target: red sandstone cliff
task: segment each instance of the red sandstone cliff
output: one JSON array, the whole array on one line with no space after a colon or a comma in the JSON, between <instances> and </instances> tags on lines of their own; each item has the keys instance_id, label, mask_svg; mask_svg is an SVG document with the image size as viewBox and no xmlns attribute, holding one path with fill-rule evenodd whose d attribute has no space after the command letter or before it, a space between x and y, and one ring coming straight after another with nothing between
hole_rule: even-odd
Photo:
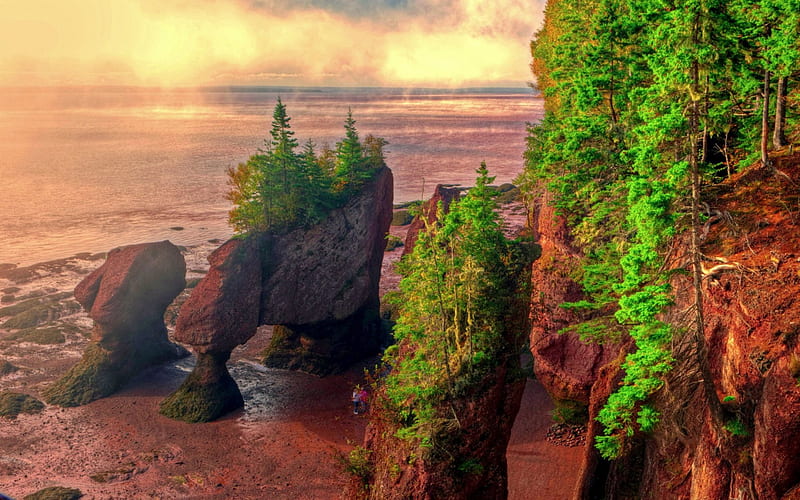
<instances>
[{"instance_id":1,"label":"red sandstone cliff","mask_svg":"<svg viewBox=\"0 0 800 500\"><path fill-rule=\"evenodd\" d=\"M580 265L581 252L573 243L566 222L551 205L553 195L542 189L530 208L531 218L530 223L534 240L541 246L541 257L533 263L531 280L532 284L530 345L534 361L534 371L538 379L552 397L558 401L569 401L585 405L589 403L590 391L601 367L616 357L619 347L615 344L600 345L584 342L574 333L558 333L564 328L580 321L578 313L560 307L561 303L577 301L584 298L580 285L569 276L571 269Z\"/></svg>"},{"instance_id":2,"label":"red sandstone cliff","mask_svg":"<svg viewBox=\"0 0 800 500\"><path fill-rule=\"evenodd\" d=\"M735 176L706 194L711 216L701 252L706 256L703 292L705 315L705 336L714 387L723 407L722 425L715 425L703 394L692 345L687 338L676 337L674 352L678 360L663 389L656 394L655 404L663 419L653 434L640 436L628 455L611 463L601 460L590 446L584 463L582 498L704 499L781 500L800 499L800 270L800 156L777 158L774 169L753 168ZM673 282L677 302L665 318L677 328L685 326L685 311L692 305L690 276L677 274ZM593 419L616 384L617 368L612 363L603 370L592 388L590 412ZM686 267L688 261L685 250L674 257L673 267ZM589 431L590 441L601 429L591 421ZM689 248L684 235L677 248Z\"/></svg>"}]
</instances>

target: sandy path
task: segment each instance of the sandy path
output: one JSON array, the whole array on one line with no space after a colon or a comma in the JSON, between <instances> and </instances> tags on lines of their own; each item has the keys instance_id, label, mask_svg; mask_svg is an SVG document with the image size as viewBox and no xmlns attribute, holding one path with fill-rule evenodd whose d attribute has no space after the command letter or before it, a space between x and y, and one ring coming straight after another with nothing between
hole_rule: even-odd
<instances>
[{"instance_id":1,"label":"sandy path","mask_svg":"<svg viewBox=\"0 0 800 500\"><path fill-rule=\"evenodd\" d=\"M536 380L528 379L519 413L513 427L507 452L509 491L509 500L554 500L571 499L576 485L584 448L559 446L546 441L547 430L553 424L549 414L553 409L553 404L542 386Z\"/></svg>"}]
</instances>

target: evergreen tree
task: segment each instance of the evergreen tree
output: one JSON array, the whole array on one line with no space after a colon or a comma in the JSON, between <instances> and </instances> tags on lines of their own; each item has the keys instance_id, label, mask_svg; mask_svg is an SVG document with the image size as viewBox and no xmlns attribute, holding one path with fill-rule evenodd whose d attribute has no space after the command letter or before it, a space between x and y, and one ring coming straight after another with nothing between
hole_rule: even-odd
<instances>
[{"instance_id":1,"label":"evergreen tree","mask_svg":"<svg viewBox=\"0 0 800 500\"><path fill-rule=\"evenodd\" d=\"M708 403L716 418L719 406L706 364L699 245L703 183L715 178L723 166L729 175L740 161L760 151L765 164L771 107L767 98L772 90L772 75L779 75L778 94L785 94L779 78L784 77L790 92L798 70L798 0L723 1L719 0L549 0L544 25L532 43L533 71L545 99L545 117L539 125L530 127L525 171L518 181L529 196L544 188L555 194L555 207L566 217L577 243L584 251L583 265L574 275L582 282L588 299L563 306L587 312L588 321L571 329L598 341L617 337L622 329L635 339L636 349L622 365L626 373L622 385L599 416L607 431L597 444L607 458L623 453L629 436L654 428L659 414L648 402L671 367L671 326L659 321L659 314L673 302L665 260L670 239L681 230L691 231L696 322L690 333L696 344L697 361ZM779 143L783 109L775 105L775 144ZM620 326L608 326L612 313Z\"/></svg>"},{"instance_id":2,"label":"evergreen tree","mask_svg":"<svg viewBox=\"0 0 800 500\"><path fill-rule=\"evenodd\" d=\"M346 187L356 187L364 178L364 162L363 151L355 125L355 121L352 115L352 110L348 108L348 112L344 122L345 136L342 141L338 142L336 146L336 159L335 176L342 190Z\"/></svg>"},{"instance_id":3,"label":"evergreen tree","mask_svg":"<svg viewBox=\"0 0 800 500\"><path fill-rule=\"evenodd\" d=\"M491 183L486 166L482 163L475 187L461 200L452 202L446 215L439 211L438 223L426 223L426 231L421 232L413 252L401 262L401 311L394 332L404 356L397 360L389 349L384 359L394 367L385 381L388 400L403 426L397 434L401 437L419 440L423 446L430 446L434 430L453 416L440 413L442 403L473 384L479 384L486 372L499 363L499 353L506 352L522 332L513 331L508 327L514 323L507 318L520 286L517 279L525 263L515 244L506 240L502 232Z\"/></svg>"},{"instance_id":4,"label":"evergreen tree","mask_svg":"<svg viewBox=\"0 0 800 500\"><path fill-rule=\"evenodd\" d=\"M370 137L370 146L365 157L355 127L355 121L350 112L345 123L346 136L338 145L336 152L324 147L321 155L317 156L312 141L306 142L302 151L297 153L298 142L291 127L286 108L279 97L273 112L269 140L265 141L265 148L237 167L228 169L228 180L230 187L227 197L234 205L229 214L229 221L237 233L281 229L318 222L337 204L342 203L366 181L370 178L376 169L383 166L383 156L382 147L387 143L384 139ZM334 176L339 185L334 185Z\"/></svg>"}]
</instances>

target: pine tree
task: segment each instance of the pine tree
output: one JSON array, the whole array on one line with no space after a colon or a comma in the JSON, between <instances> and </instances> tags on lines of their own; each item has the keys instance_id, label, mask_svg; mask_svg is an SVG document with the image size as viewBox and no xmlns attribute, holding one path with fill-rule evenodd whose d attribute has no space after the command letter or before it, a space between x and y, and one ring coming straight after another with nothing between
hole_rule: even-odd
<instances>
[{"instance_id":1,"label":"pine tree","mask_svg":"<svg viewBox=\"0 0 800 500\"><path fill-rule=\"evenodd\" d=\"M362 146L355 126L356 122L353 118L352 111L349 107L348 112L344 122L345 136L342 141L337 143L336 152L336 159L335 176L340 185L342 190L347 188L354 189L360 186L364 179L368 177L365 173L364 156Z\"/></svg>"}]
</instances>

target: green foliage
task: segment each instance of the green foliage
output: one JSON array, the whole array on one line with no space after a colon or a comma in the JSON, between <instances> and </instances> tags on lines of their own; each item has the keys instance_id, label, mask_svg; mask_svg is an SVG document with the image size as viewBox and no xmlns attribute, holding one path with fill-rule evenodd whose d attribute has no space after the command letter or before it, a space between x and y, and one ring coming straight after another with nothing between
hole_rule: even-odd
<instances>
[{"instance_id":1,"label":"green foliage","mask_svg":"<svg viewBox=\"0 0 800 500\"><path fill-rule=\"evenodd\" d=\"M230 189L226 198L234 204L229 214L229 221L236 232L262 231L314 224L324 218L331 209L342 204L384 165L384 147L387 143L384 139L368 136L362 146L350 110L345 121L345 138L337 144L336 150L325 149L318 155L312 141L307 141L301 150L292 130L286 108L279 98L274 109L270 137L265 143L264 149L253 155L245 162L227 170Z\"/></svg>"},{"instance_id":2,"label":"green foliage","mask_svg":"<svg viewBox=\"0 0 800 500\"><path fill-rule=\"evenodd\" d=\"M374 470L374 466L370 460L371 451L361 446L355 446L346 457L342 455L338 457L339 461L346 473L360 480L362 484L366 485Z\"/></svg>"},{"instance_id":3,"label":"green foliage","mask_svg":"<svg viewBox=\"0 0 800 500\"><path fill-rule=\"evenodd\" d=\"M553 206L565 217L584 256L581 267L571 273L584 289L585 299L562 305L583 315L584 321L565 330L597 343L617 339L626 332L633 337L637 349L623 362L624 382L599 415L607 433L596 442L605 457L613 458L625 450L625 441L638 431L649 432L658 422L658 413L646 403L672 365L670 350L673 331L658 318L673 302L666 263L671 238L687 226L683 208L688 205L694 172L709 180L736 171L738 161L757 155L762 109L770 103L761 97L765 71L789 79L789 102L796 100L800 65L800 1L680 0L665 1L599 0L549 0L545 22L532 43L533 71L545 99L545 116L540 124L529 127L526 169L517 181L527 199L546 189L554 195ZM797 127L793 113L786 115L787 127Z\"/></svg>"},{"instance_id":4,"label":"green foliage","mask_svg":"<svg viewBox=\"0 0 800 500\"><path fill-rule=\"evenodd\" d=\"M732 418L726 422L722 427L733 436L740 437L748 437L752 434L750 431L740 418Z\"/></svg>"},{"instance_id":5,"label":"green foliage","mask_svg":"<svg viewBox=\"0 0 800 500\"><path fill-rule=\"evenodd\" d=\"M581 424L585 424L588 419L588 409L586 404L577 401L565 400L554 400L554 409L551 413L551 417L555 422L559 423L575 425Z\"/></svg>"},{"instance_id":6,"label":"green foliage","mask_svg":"<svg viewBox=\"0 0 800 500\"><path fill-rule=\"evenodd\" d=\"M457 466L457 470L463 474L474 474L478 475L483 473L484 469L483 465L477 460L473 458L468 458L462 462Z\"/></svg>"},{"instance_id":7,"label":"green foliage","mask_svg":"<svg viewBox=\"0 0 800 500\"><path fill-rule=\"evenodd\" d=\"M439 206L438 224L426 222L426 230L420 233L413 252L400 263L401 279L400 315L394 329L394 336L402 348L385 352L384 361L392 366L392 371L384 380L387 403L400 425L396 434L398 438L417 441L424 449L434 447L440 434L452 424L452 416L440 414L443 403L478 386L486 373L500 362L500 357L522 332L513 331L508 316L521 286L518 279L525 264L525 254L519 250L516 243L507 241L502 232L486 165L481 165L475 185L462 200L453 202L445 215Z\"/></svg>"}]
</instances>

